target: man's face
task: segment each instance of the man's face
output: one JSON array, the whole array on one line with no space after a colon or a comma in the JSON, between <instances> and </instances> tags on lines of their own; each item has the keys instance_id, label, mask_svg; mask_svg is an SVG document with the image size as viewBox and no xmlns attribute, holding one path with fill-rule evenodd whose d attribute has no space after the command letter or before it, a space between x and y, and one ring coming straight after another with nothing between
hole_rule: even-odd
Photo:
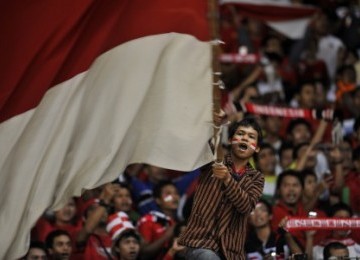
<instances>
[{"instance_id":1,"label":"man's face","mask_svg":"<svg viewBox=\"0 0 360 260\"><path fill-rule=\"evenodd\" d=\"M43 249L37 248L31 248L28 253L26 257L26 260L46 260L47 258L46 254Z\"/></svg>"},{"instance_id":2,"label":"man's face","mask_svg":"<svg viewBox=\"0 0 360 260\"><path fill-rule=\"evenodd\" d=\"M121 211L128 212L131 210L132 206L132 200L131 195L128 189L126 188L121 187L117 187L115 190L115 195L113 199L114 205L116 211Z\"/></svg>"},{"instance_id":3,"label":"man's face","mask_svg":"<svg viewBox=\"0 0 360 260\"><path fill-rule=\"evenodd\" d=\"M269 133L276 135L279 135L279 133L281 126L281 121L279 117L274 116L270 116L265 119L265 124L266 132Z\"/></svg>"},{"instance_id":4,"label":"man's face","mask_svg":"<svg viewBox=\"0 0 360 260\"><path fill-rule=\"evenodd\" d=\"M287 169L289 167L293 160L293 149L285 149L287 150L283 150L280 158L280 164L283 169Z\"/></svg>"},{"instance_id":5,"label":"man's face","mask_svg":"<svg viewBox=\"0 0 360 260\"><path fill-rule=\"evenodd\" d=\"M299 95L299 104L301 108L307 108L309 109L314 108L314 107L316 103L316 97L315 86L311 84L306 84L308 85L304 85Z\"/></svg>"},{"instance_id":6,"label":"man's face","mask_svg":"<svg viewBox=\"0 0 360 260\"><path fill-rule=\"evenodd\" d=\"M297 177L291 176L285 176L283 179L281 184L279 188L280 197L281 199L286 205L291 206L295 206L299 201L301 197L302 193L302 186L300 182Z\"/></svg>"},{"instance_id":7,"label":"man's face","mask_svg":"<svg viewBox=\"0 0 360 260\"><path fill-rule=\"evenodd\" d=\"M250 217L250 223L256 228L261 228L266 226L270 224L271 215L269 213L267 208L265 204L261 202L258 202L255 207L255 209L251 212Z\"/></svg>"},{"instance_id":8,"label":"man's face","mask_svg":"<svg viewBox=\"0 0 360 260\"><path fill-rule=\"evenodd\" d=\"M293 129L291 134L294 145L296 145L303 142L309 142L311 137L311 133L305 124L297 124Z\"/></svg>"},{"instance_id":9,"label":"man's face","mask_svg":"<svg viewBox=\"0 0 360 260\"><path fill-rule=\"evenodd\" d=\"M52 248L49 250L51 255L52 255L53 259L61 260L65 260L70 259L70 256L72 251L72 247L70 238L66 235L61 235L57 237L55 237Z\"/></svg>"},{"instance_id":10,"label":"man's face","mask_svg":"<svg viewBox=\"0 0 360 260\"><path fill-rule=\"evenodd\" d=\"M128 238L124 238L119 241L117 251L118 251L120 255L120 259L125 260L134 260L138 258L140 248L139 241L133 237L126 237Z\"/></svg>"},{"instance_id":11,"label":"man's face","mask_svg":"<svg viewBox=\"0 0 360 260\"><path fill-rule=\"evenodd\" d=\"M276 162L276 158L275 154L273 150L269 148L264 148L259 151L258 158L257 166L262 173L265 174L274 174L275 172Z\"/></svg>"},{"instance_id":12,"label":"man's face","mask_svg":"<svg viewBox=\"0 0 360 260\"><path fill-rule=\"evenodd\" d=\"M163 209L172 210L176 210L179 204L180 197L178 192L175 186L173 185L165 185L162 189L161 194L161 198L157 198L156 201L162 210Z\"/></svg>"},{"instance_id":13,"label":"man's face","mask_svg":"<svg viewBox=\"0 0 360 260\"><path fill-rule=\"evenodd\" d=\"M258 145L258 133L256 130L249 126L239 126L234 135L229 141L230 141L232 145L231 144L232 153L236 158L241 159L247 159L251 157L254 153L255 152L259 152L260 148L256 145Z\"/></svg>"},{"instance_id":14,"label":"man's face","mask_svg":"<svg viewBox=\"0 0 360 260\"><path fill-rule=\"evenodd\" d=\"M69 222L72 221L76 214L76 207L74 199L70 199L66 205L61 209L55 212L55 217L57 221L65 222Z\"/></svg>"},{"instance_id":15,"label":"man's face","mask_svg":"<svg viewBox=\"0 0 360 260\"><path fill-rule=\"evenodd\" d=\"M304 180L304 191L303 191L305 196L309 198L311 198L315 196L315 193L317 185L317 180L315 176L311 175L307 175Z\"/></svg>"},{"instance_id":16,"label":"man's face","mask_svg":"<svg viewBox=\"0 0 360 260\"><path fill-rule=\"evenodd\" d=\"M336 238L345 238L349 236L350 230L333 230L333 237ZM333 217L336 218L351 218L351 217L350 213L346 210L338 210L334 215Z\"/></svg>"}]
</instances>

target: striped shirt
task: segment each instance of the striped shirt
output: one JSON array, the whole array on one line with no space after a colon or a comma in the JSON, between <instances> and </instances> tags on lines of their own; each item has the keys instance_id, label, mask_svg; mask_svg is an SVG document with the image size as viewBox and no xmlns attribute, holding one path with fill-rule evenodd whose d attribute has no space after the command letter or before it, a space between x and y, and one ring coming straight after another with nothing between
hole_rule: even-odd
<instances>
[{"instance_id":1,"label":"striped shirt","mask_svg":"<svg viewBox=\"0 0 360 260\"><path fill-rule=\"evenodd\" d=\"M254 208L263 191L264 181L263 175L249 164L246 167L246 172L240 176L233 172L233 165L230 154L225 159L225 164L232 176L228 185L224 185L220 180L211 177L212 172L211 165L207 165L202 172L199 179L199 184L197 188L191 214L185 231L180 235L179 244L194 248L206 248L215 251L221 251L227 260L238 259L245 259L244 246L246 237L247 219L250 213Z\"/></svg>"}]
</instances>

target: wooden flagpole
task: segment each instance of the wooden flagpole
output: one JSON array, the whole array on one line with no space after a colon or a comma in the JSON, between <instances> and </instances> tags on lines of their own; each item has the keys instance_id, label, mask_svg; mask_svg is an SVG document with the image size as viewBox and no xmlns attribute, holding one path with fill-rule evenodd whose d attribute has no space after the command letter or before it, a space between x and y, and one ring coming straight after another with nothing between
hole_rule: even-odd
<instances>
[{"instance_id":1,"label":"wooden flagpole","mask_svg":"<svg viewBox=\"0 0 360 260\"><path fill-rule=\"evenodd\" d=\"M219 113L221 108L221 88L220 84L221 80L221 70L219 58L221 52L219 32L219 13L218 0L208 0L208 17L210 28L210 35L212 42L212 59L213 81L213 108L216 113ZM214 131L215 149L216 149L215 153L216 155L215 162L222 163L224 155L221 143L221 128L217 127L214 122Z\"/></svg>"}]
</instances>

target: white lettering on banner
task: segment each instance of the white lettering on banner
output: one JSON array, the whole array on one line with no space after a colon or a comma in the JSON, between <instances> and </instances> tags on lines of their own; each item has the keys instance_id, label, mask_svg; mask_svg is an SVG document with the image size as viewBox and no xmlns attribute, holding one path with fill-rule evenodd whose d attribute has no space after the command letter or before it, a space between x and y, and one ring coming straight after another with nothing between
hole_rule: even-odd
<instances>
[{"instance_id":1,"label":"white lettering on banner","mask_svg":"<svg viewBox=\"0 0 360 260\"><path fill-rule=\"evenodd\" d=\"M318 229L359 229L360 227L360 219L328 219L320 218L316 219L296 218L292 218L294 219L290 219L287 223L286 228L290 230L293 229L313 229L311 228Z\"/></svg>"}]
</instances>

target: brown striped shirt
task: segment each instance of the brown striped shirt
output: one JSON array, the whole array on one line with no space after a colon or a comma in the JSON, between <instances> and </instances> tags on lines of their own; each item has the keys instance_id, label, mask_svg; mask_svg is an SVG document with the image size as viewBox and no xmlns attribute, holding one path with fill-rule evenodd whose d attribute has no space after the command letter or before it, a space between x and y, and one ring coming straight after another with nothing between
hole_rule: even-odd
<instances>
[{"instance_id":1,"label":"brown striped shirt","mask_svg":"<svg viewBox=\"0 0 360 260\"><path fill-rule=\"evenodd\" d=\"M195 194L193 206L186 230L180 235L179 244L194 248L205 248L222 252L228 260L237 259L245 259L244 246L246 236L247 220L248 216L255 206L262 193L264 184L264 177L260 172L252 168L250 164L247 165L245 173L240 177L233 172L231 158L229 154L225 160L225 164L233 177L227 187L220 180L211 177L212 172L211 165L206 166L200 175L199 184Z\"/></svg>"}]
</instances>

